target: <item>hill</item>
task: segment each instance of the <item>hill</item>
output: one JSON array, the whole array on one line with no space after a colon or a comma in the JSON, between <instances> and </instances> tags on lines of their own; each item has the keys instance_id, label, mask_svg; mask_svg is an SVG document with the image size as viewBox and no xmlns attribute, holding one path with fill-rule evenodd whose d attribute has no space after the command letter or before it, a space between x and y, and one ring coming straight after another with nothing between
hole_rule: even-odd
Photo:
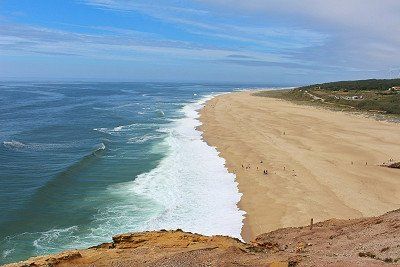
<instances>
[{"instance_id":1,"label":"hill","mask_svg":"<svg viewBox=\"0 0 400 267\"><path fill-rule=\"evenodd\" d=\"M400 115L400 79L383 80L372 79L368 80L344 81L310 85L297 88L290 90L268 91L263 91L255 94L259 96L273 97L303 103L311 103L336 108L360 111L366 111L383 114L396 115Z\"/></svg>"}]
</instances>

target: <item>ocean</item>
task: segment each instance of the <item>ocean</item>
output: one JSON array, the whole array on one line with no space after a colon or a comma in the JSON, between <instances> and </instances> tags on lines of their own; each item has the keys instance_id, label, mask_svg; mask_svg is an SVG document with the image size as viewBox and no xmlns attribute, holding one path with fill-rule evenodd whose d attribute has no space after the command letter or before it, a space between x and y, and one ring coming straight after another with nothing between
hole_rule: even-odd
<instances>
[{"instance_id":1,"label":"ocean","mask_svg":"<svg viewBox=\"0 0 400 267\"><path fill-rule=\"evenodd\" d=\"M244 212L238 209L237 204L241 197L233 174L228 173L216 149L207 145L201 138L201 133L195 129L199 124L197 110L213 95L240 89L246 86L228 85L157 83L54 83L2 82L0 86L0 264L22 260L31 256L53 253L68 249L84 248L104 242L110 242L113 235L127 232L162 229L181 229L208 235L221 234L240 238Z\"/></svg>"}]
</instances>

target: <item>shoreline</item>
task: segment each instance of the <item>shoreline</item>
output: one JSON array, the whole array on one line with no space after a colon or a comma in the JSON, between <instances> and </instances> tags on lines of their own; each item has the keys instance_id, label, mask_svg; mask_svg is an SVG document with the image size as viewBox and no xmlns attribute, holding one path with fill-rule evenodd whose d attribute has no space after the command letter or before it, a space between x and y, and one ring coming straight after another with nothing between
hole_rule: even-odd
<instances>
[{"instance_id":1,"label":"shoreline","mask_svg":"<svg viewBox=\"0 0 400 267\"><path fill-rule=\"evenodd\" d=\"M204 96L202 100L197 102L203 106L196 111L198 115L197 120L199 121L199 125L194 129L200 133L202 142L203 142L208 146L216 149L219 158L223 159L225 161L224 166L227 172L234 175L235 182L237 183L237 187L240 197L239 201L236 203L237 209L238 207L238 212L242 213L242 220L241 233L240 233L242 241L246 242L250 241L253 235L251 229L246 221L247 221L247 213L241 204L243 196L243 192L241 192L236 174L236 173L231 171L227 164L227 160L222 156L218 148L214 145L209 143L204 136L204 123L202 119L203 114L203 110L208 106L210 101L214 99L222 96L240 92L254 92L257 90L247 89L245 90L220 93Z\"/></svg>"},{"instance_id":2,"label":"shoreline","mask_svg":"<svg viewBox=\"0 0 400 267\"><path fill-rule=\"evenodd\" d=\"M199 111L207 100L213 96L205 96L200 99L186 103L179 109L183 116L171 122L165 129L167 136L159 145L168 147L168 151L165 156L156 167L148 172L140 174L133 182L133 189L135 193L159 203L163 210L148 222L142 230L179 229L186 231L210 235L220 234L239 238L241 234L243 211L238 210L237 205L241 195L238 190L234 175L228 171L224 165L226 159L219 157L217 150L202 140L201 132L197 128L201 123L199 119ZM211 211L209 207L215 208ZM213 223L213 227L209 226Z\"/></svg>"},{"instance_id":3,"label":"shoreline","mask_svg":"<svg viewBox=\"0 0 400 267\"><path fill-rule=\"evenodd\" d=\"M399 160L400 150L400 125L351 115L313 107L297 105L283 100L253 96L253 90L219 95L206 102L205 106L200 112L201 130L203 139L208 145L216 147L220 156L226 160L226 168L235 175L239 190L243 195L237 207L246 212L242 229L242 239L249 241L259 234L285 227L291 227L309 224L311 217L316 222L331 218L349 219L375 215L400 207L400 181L394 178L399 175L398 170L391 170L377 165L391 158ZM262 169L267 169L269 175L264 175Z\"/></svg>"}]
</instances>

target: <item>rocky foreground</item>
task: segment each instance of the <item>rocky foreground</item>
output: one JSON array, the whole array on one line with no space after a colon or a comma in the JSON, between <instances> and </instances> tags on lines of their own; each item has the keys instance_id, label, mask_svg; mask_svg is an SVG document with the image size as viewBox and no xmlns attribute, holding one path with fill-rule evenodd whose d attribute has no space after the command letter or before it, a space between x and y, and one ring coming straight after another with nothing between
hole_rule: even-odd
<instances>
[{"instance_id":1,"label":"rocky foreground","mask_svg":"<svg viewBox=\"0 0 400 267\"><path fill-rule=\"evenodd\" d=\"M389 265L400 266L400 209L377 217L349 220L338 220L334 219L304 227L280 229L272 232L260 235L249 244L245 243L233 238L222 236L208 237L179 230L136 233L118 235L113 238L113 243L106 243L87 249L63 252L59 254L32 258L24 262L12 264L6 266L118 266L261 266L380 266Z\"/></svg>"}]
</instances>

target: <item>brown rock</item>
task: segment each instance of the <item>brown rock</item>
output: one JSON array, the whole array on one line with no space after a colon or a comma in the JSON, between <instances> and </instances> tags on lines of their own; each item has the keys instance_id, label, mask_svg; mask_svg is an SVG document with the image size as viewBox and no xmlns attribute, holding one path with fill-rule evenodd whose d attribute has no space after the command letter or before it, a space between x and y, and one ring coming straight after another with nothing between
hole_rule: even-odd
<instances>
[{"instance_id":1,"label":"brown rock","mask_svg":"<svg viewBox=\"0 0 400 267\"><path fill-rule=\"evenodd\" d=\"M377 217L349 220L338 220L334 219L315 224L311 232L309 226L294 228L281 229L260 235L250 244L244 243L237 239L223 236L215 236L209 237L181 231L162 231L122 234L113 237L113 243L106 243L85 250L67 251L59 254L32 258L24 262L7 265L8 267L37 266L94 266L98 267L107 266L259 266L379 266L385 266L389 263L393 266L400 266L400 227L396 227L400 221L400 209Z\"/></svg>"}]
</instances>

